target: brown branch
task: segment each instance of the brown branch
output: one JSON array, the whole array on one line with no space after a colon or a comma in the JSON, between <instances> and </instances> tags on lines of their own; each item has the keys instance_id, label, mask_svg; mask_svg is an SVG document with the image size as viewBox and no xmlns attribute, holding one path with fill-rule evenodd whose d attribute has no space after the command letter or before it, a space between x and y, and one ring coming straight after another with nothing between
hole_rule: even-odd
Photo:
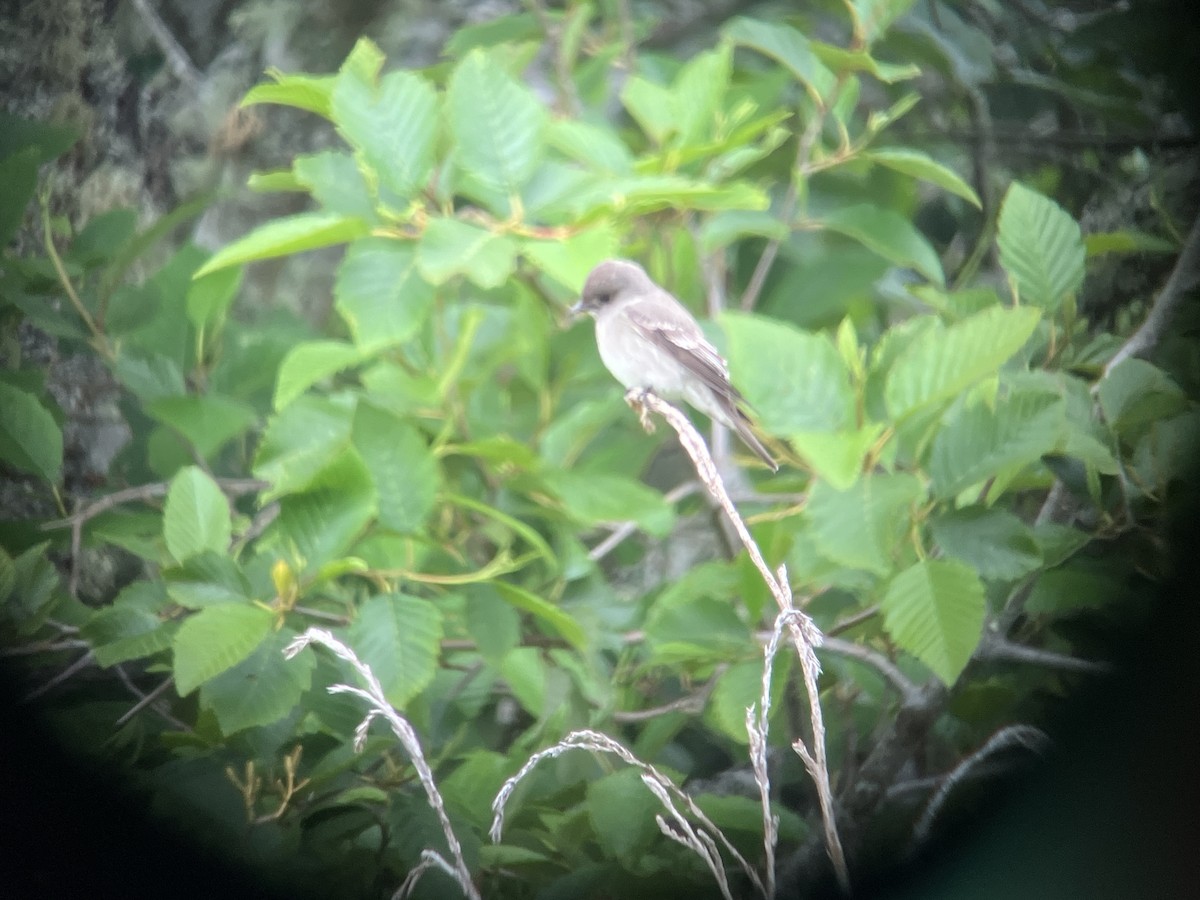
<instances>
[{"instance_id":1,"label":"brown branch","mask_svg":"<svg viewBox=\"0 0 1200 900\"><path fill-rule=\"evenodd\" d=\"M899 691L906 703L916 702L920 694L920 687L905 676L893 662L881 654L863 645L826 635L821 648L852 658L874 668Z\"/></svg>"}]
</instances>

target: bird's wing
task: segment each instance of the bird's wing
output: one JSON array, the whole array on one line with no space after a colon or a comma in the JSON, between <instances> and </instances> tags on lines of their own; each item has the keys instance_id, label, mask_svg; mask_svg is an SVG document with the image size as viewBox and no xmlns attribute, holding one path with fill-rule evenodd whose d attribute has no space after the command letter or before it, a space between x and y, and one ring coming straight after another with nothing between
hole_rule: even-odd
<instances>
[{"instance_id":1,"label":"bird's wing","mask_svg":"<svg viewBox=\"0 0 1200 900\"><path fill-rule=\"evenodd\" d=\"M707 340L685 309L680 308L678 316L656 315L653 307L646 308L635 305L626 310L628 321L638 333L683 366L717 394L737 404L744 404L744 398L731 383L727 363Z\"/></svg>"}]
</instances>

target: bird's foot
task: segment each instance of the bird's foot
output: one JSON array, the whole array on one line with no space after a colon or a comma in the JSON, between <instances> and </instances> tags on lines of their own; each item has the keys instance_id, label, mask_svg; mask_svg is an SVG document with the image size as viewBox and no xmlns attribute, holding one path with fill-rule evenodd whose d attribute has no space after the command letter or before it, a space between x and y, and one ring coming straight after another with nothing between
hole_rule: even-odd
<instances>
[{"instance_id":1,"label":"bird's foot","mask_svg":"<svg viewBox=\"0 0 1200 900\"><path fill-rule=\"evenodd\" d=\"M626 391L625 398L626 403L637 412L642 427L648 433L653 433L655 425L650 416L650 411L645 398L653 392L649 388L641 387L634 387Z\"/></svg>"}]
</instances>

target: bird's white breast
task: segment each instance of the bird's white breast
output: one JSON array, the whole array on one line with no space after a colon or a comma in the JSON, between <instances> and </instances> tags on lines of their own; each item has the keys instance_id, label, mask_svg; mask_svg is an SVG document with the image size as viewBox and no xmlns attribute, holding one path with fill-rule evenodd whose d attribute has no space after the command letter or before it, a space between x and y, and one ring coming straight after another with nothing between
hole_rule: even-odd
<instances>
[{"instance_id":1,"label":"bird's white breast","mask_svg":"<svg viewBox=\"0 0 1200 900\"><path fill-rule=\"evenodd\" d=\"M627 388L640 387L650 388L666 399L678 398L683 394L687 372L678 362L635 329L620 310L612 310L610 314L599 316L596 323L597 345L602 361L615 378Z\"/></svg>"}]
</instances>

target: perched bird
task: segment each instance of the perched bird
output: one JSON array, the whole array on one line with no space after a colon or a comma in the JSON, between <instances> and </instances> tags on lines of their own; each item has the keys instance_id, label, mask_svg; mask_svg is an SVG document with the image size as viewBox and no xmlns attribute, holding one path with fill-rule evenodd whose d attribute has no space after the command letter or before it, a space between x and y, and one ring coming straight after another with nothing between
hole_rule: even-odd
<instances>
[{"instance_id":1,"label":"perched bird","mask_svg":"<svg viewBox=\"0 0 1200 900\"><path fill-rule=\"evenodd\" d=\"M707 340L694 317L675 297L654 283L641 266L627 260L608 260L597 265L588 275L580 300L572 309L573 313L586 312L595 319L596 342L602 361L615 378L627 388L646 388L666 400L681 398L716 421L730 428L775 472L779 467L755 434L744 408L746 400L731 383L727 363Z\"/></svg>"}]
</instances>

